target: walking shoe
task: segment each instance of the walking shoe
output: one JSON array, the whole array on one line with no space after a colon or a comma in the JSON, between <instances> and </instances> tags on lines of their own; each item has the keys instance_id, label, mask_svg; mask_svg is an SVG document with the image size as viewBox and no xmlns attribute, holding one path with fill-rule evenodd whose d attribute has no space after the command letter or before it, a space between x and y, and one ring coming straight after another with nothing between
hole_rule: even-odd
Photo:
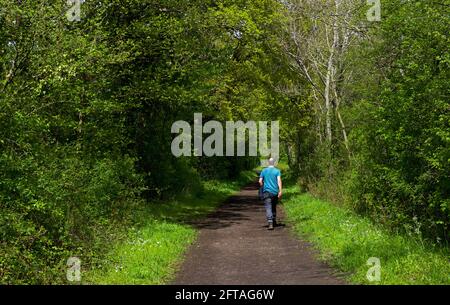
<instances>
[{"instance_id":1,"label":"walking shoe","mask_svg":"<svg viewBox=\"0 0 450 305\"><path fill-rule=\"evenodd\" d=\"M269 222L268 230L273 230L274 228L273 223L271 222Z\"/></svg>"}]
</instances>

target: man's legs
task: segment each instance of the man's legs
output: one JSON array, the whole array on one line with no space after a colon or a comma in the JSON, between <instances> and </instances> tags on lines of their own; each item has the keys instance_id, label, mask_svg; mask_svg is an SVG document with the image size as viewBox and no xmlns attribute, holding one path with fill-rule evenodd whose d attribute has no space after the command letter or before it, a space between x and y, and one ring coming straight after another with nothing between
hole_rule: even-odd
<instances>
[{"instance_id":1,"label":"man's legs","mask_svg":"<svg viewBox=\"0 0 450 305\"><path fill-rule=\"evenodd\" d=\"M275 227L276 223L277 207L278 201L278 197L276 196L274 196L271 201L272 201L272 218L273 224Z\"/></svg>"},{"instance_id":2,"label":"man's legs","mask_svg":"<svg viewBox=\"0 0 450 305\"><path fill-rule=\"evenodd\" d=\"M266 212L266 216L269 226L269 230L273 229L274 222L276 218L276 209L277 197L270 194L265 194L264 204L265 206Z\"/></svg>"},{"instance_id":3,"label":"man's legs","mask_svg":"<svg viewBox=\"0 0 450 305\"><path fill-rule=\"evenodd\" d=\"M272 202L272 199L269 197L268 197L264 199L264 204L266 212L266 216L268 223L273 222Z\"/></svg>"},{"instance_id":4,"label":"man's legs","mask_svg":"<svg viewBox=\"0 0 450 305\"><path fill-rule=\"evenodd\" d=\"M272 199L269 194L265 194L264 204L266 212L266 216L267 220L269 223L273 221L272 204Z\"/></svg>"}]
</instances>

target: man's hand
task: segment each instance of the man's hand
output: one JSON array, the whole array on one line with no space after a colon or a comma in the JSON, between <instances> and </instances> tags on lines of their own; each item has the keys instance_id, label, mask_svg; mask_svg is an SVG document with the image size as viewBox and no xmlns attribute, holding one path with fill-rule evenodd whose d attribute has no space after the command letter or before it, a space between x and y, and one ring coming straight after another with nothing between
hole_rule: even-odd
<instances>
[{"instance_id":1,"label":"man's hand","mask_svg":"<svg viewBox=\"0 0 450 305\"><path fill-rule=\"evenodd\" d=\"M282 195L282 191L281 190L278 194L278 198L281 199Z\"/></svg>"}]
</instances>

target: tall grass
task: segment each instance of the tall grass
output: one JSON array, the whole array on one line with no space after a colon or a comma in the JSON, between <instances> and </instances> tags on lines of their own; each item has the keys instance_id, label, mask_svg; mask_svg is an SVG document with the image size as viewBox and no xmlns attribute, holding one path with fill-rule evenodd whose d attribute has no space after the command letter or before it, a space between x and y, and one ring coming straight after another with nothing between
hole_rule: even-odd
<instances>
[{"instance_id":1,"label":"tall grass","mask_svg":"<svg viewBox=\"0 0 450 305\"><path fill-rule=\"evenodd\" d=\"M450 284L450 251L446 248L436 246L422 240L419 235L396 234L344 208L315 198L309 194L300 192L299 187L290 187L285 190L285 197L284 206L289 220L293 225L297 234L303 238L313 243L320 253L319 258L327 262L345 274L348 281L352 283L363 284ZM380 281L369 281L367 274L372 265L368 265L368 260L371 256L380 259Z\"/></svg>"}]
</instances>

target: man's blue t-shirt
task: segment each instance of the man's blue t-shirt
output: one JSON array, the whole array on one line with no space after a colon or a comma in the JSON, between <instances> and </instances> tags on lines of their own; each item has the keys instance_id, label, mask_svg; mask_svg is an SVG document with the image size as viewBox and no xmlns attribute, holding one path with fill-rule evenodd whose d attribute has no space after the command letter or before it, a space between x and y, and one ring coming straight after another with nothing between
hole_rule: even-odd
<instances>
[{"instance_id":1,"label":"man's blue t-shirt","mask_svg":"<svg viewBox=\"0 0 450 305\"><path fill-rule=\"evenodd\" d=\"M263 179L263 192L269 192L274 195L277 195L279 191L278 184L278 177L282 175L281 174L280 170L272 166L263 169L259 177Z\"/></svg>"}]
</instances>

